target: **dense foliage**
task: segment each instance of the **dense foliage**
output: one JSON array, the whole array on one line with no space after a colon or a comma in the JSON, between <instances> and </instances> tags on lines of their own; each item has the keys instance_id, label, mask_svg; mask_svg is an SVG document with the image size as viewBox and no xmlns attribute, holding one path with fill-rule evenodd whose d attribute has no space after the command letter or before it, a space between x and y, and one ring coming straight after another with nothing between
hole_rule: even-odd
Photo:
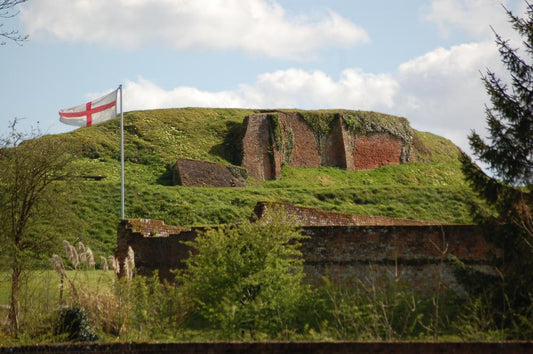
<instances>
[{"instance_id":1,"label":"dense foliage","mask_svg":"<svg viewBox=\"0 0 533 354\"><path fill-rule=\"evenodd\" d=\"M303 275L303 261L298 242L302 237L296 230L293 222L283 219L282 215L275 215L267 221L254 222L246 221L234 226L227 226L207 231L188 243L195 251L186 261L188 269L179 276L179 282L188 297L194 299L195 307L202 319L206 320L212 328L227 334L230 338L245 331L252 337L257 333L264 333L272 336L286 328L294 328L298 307L307 289L302 283Z\"/></svg>"},{"instance_id":2,"label":"dense foliage","mask_svg":"<svg viewBox=\"0 0 533 354\"><path fill-rule=\"evenodd\" d=\"M461 299L450 293L439 290L422 298L395 277L386 282L377 274L339 284L330 283L327 278L313 287L302 284L302 259L296 247L302 237L292 224L274 216L269 224L247 222L231 227L210 230L190 244L195 249L186 267L172 282L160 282L156 274L152 277L135 276L118 279L112 270L94 270L86 260L76 266L71 261L76 248L70 247L66 258L54 256L54 273L48 270L35 275L23 289L24 301L20 336L14 338L0 323L0 340L2 345L54 343L68 341L149 341L280 340L340 341L345 340L389 341L400 340L491 340L531 337L523 329L532 327L527 316L513 326L502 328L503 319L497 315L484 298ZM80 245L79 252L89 249ZM131 252L127 262L135 257ZM0 300L4 289L0 286Z\"/></svg>"}]
</instances>

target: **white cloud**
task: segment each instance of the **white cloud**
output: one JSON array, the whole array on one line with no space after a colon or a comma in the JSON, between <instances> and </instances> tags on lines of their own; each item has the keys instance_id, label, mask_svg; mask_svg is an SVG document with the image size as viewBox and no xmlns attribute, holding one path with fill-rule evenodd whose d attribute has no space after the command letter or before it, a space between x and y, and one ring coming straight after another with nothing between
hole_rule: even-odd
<instances>
[{"instance_id":1,"label":"white cloud","mask_svg":"<svg viewBox=\"0 0 533 354\"><path fill-rule=\"evenodd\" d=\"M488 67L501 73L497 48L489 41L485 42L458 45L449 49L439 48L422 56L400 65L396 75L401 91L395 106L399 113L406 116L416 128L445 136L451 139L465 150L469 150L466 137L472 128L482 133L485 123L484 104L489 103L484 87L481 81L481 73Z\"/></svg>"},{"instance_id":2,"label":"white cloud","mask_svg":"<svg viewBox=\"0 0 533 354\"><path fill-rule=\"evenodd\" d=\"M351 68L343 70L336 79L321 71L307 71L295 68L260 74L253 83L244 83L231 90L211 92L189 87L179 87L168 91L145 79L140 79L136 82L128 81L125 86L125 110L192 106L215 107L270 108L300 108L305 109L338 108L372 110L406 117L416 129L433 132L451 139L468 152L467 136L471 129L483 132L485 124L484 104L489 102L480 79L480 71L487 67L500 72L499 56L494 45L489 41L455 46L448 49L440 48L400 65L394 74L378 74L366 73L359 69Z\"/></svg>"},{"instance_id":3,"label":"white cloud","mask_svg":"<svg viewBox=\"0 0 533 354\"><path fill-rule=\"evenodd\" d=\"M187 107L245 107L246 103L237 93L229 91L212 92L204 91L191 87L180 87L167 91L159 87L155 84L143 78L139 78L137 82L127 81L124 86L124 111L151 109L160 108Z\"/></svg>"},{"instance_id":4,"label":"white cloud","mask_svg":"<svg viewBox=\"0 0 533 354\"><path fill-rule=\"evenodd\" d=\"M370 39L365 31L337 13L330 11L313 20L306 16L290 17L286 15L283 8L276 1L262 0L241 1L237 0L161 0L156 2L149 0L40 0L31 2L22 10L21 17L25 26L32 37L46 32L62 40L78 42L99 43L106 45L133 48L161 44L169 45L178 49L205 49L212 50L239 49L252 53L287 59L303 59L317 50L327 47L346 47L366 42Z\"/></svg>"},{"instance_id":5,"label":"white cloud","mask_svg":"<svg viewBox=\"0 0 533 354\"><path fill-rule=\"evenodd\" d=\"M507 23L508 19L503 7L501 5L508 7L514 5L515 1L511 0L433 0L429 6L425 16L426 20L436 23L443 35L448 36L453 29L457 29L464 30L471 35L477 38L485 38L492 35L490 25L499 31L509 27Z\"/></svg>"},{"instance_id":6,"label":"white cloud","mask_svg":"<svg viewBox=\"0 0 533 354\"><path fill-rule=\"evenodd\" d=\"M390 74L372 74L364 73L358 69L346 69L341 73L340 78L336 81L322 71L308 71L297 69L289 69L259 75L253 84L242 84L233 90L215 92L203 91L190 87L180 87L167 91L159 87L155 83L140 77L137 82L129 81L125 83L125 110L162 108L192 106L213 107L270 108L295 108L310 109L333 108L370 109L379 109L383 112L394 107L394 98L398 90L398 84Z\"/></svg>"},{"instance_id":7,"label":"white cloud","mask_svg":"<svg viewBox=\"0 0 533 354\"><path fill-rule=\"evenodd\" d=\"M391 106L397 89L397 84L390 75L384 74L379 75L364 73L358 69L346 69L340 74L340 78L336 81L325 73L317 70L310 72L298 69L289 69L260 75L254 85L244 85L240 88L245 97L257 107L295 107L307 109L330 108L341 108L339 107L366 109L373 107L381 107L385 109Z\"/></svg>"}]
</instances>

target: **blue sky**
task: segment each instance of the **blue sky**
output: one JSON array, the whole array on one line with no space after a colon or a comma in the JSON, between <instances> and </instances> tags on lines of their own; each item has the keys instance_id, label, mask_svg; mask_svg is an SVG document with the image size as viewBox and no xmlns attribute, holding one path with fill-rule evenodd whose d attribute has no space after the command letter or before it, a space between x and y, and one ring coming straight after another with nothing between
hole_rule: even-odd
<instances>
[{"instance_id":1,"label":"blue sky","mask_svg":"<svg viewBox=\"0 0 533 354\"><path fill-rule=\"evenodd\" d=\"M14 28L31 37L22 47L10 42L0 48L2 60L0 86L0 134L5 134L9 120L21 117L23 129L38 125L43 133L52 134L75 129L59 122L58 110L81 104L124 84L124 110L196 106L209 107L298 108L307 109L334 108L372 110L406 117L414 128L446 136L468 152L467 136L472 128L482 133L485 124L484 105L488 103L479 74L490 68L504 75L490 26L518 47L520 42L511 29L501 4L518 14L525 10L525 3L519 0L329 0L30 0L18 7L20 13L13 20L3 20L4 28Z\"/></svg>"}]
</instances>

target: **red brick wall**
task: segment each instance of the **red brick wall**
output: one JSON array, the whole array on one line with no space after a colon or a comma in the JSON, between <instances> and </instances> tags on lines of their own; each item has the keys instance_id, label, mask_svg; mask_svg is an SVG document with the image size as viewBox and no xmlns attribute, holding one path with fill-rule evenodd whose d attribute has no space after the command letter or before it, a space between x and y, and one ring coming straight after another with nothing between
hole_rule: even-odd
<instances>
[{"instance_id":1,"label":"red brick wall","mask_svg":"<svg viewBox=\"0 0 533 354\"><path fill-rule=\"evenodd\" d=\"M473 225L415 225L403 224L376 226L354 226L351 220L345 219L346 214L330 215L336 221L319 221L324 225L329 225L343 221L348 221L347 225L325 226L302 226L302 232L309 237L303 240L301 248L308 282L316 284L321 281L322 276L328 275L333 282L354 281L379 284L389 280L397 280L407 283L411 289L429 295L433 294L440 281L447 287L462 291L454 277L452 256L456 257L469 266L487 272L494 272L490 262L494 256L499 256L499 251L486 242ZM184 228L167 226L155 220L127 220L119 223L117 256L122 263L129 245L134 250L136 267L139 274L148 274L157 269L164 278L170 275L169 270L183 267L182 260L187 259L190 249L180 241L192 240L203 228ZM311 220L311 225L316 215L326 217L328 213L314 214L304 209L302 220ZM158 228L163 231L152 232Z\"/></svg>"},{"instance_id":2,"label":"red brick wall","mask_svg":"<svg viewBox=\"0 0 533 354\"><path fill-rule=\"evenodd\" d=\"M396 280L408 284L410 289L428 295L434 294L440 282L446 287L462 292L462 288L457 282L453 273L453 263L452 256L461 260L464 264L485 272L495 274L490 262L493 256L499 253L487 243L474 226L468 225L427 225L405 226L331 226L303 227L303 233L310 237L302 243L307 278L310 283L320 283L322 275L327 275L335 282L348 282L370 284L383 284L389 281Z\"/></svg>"},{"instance_id":3,"label":"red brick wall","mask_svg":"<svg viewBox=\"0 0 533 354\"><path fill-rule=\"evenodd\" d=\"M290 156L290 165L295 167L315 168L321 166L321 157L316 138L312 130L302 118L296 113L280 113L279 115L282 125L291 130L293 135L293 141L292 152Z\"/></svg>"},{"instance_id":4,"label":"red brick wall","mask_svg":"<svg viewBox=\"0 0 533 354\"><path fill-rule=\"evenodd\" d=\"M354 148L350 157L353 159L353 165L355 170L364 170L373 169L385 165L401 163L402 143L399 139L395 138L388 134L372 134L374 135L358 136L355 139Z\"/></svg>"},{"instance_id":5,"label":"red brick wall","mask_svg":"<svg viewBox=\"0 0 533 354\"><path fill-rule=\"evenodd\" d=\"M329 135L323 139L322 160L322 165L327 166L331 166L344 168L348 168L350 165L347 160L347 150L349 147L345 139L345 133L344 125L340 119L338 119L334 122Z\"/></svg>"},{"instance_id":6,"label":"red brick wall","mask_svg":"<svg viewBox=\"0 0 533 354\"><path fill-rule=\"evenodd\" d=\"M197 230L176 226L165 225L163 221L150 219L130 219L120 221L117 231L117 246L116 257L118 258L121 269L120 274L123 275L123 266L129 247L133 248L136 269L139 274L150 275L154 270L158 270L160 274L164 279L170 277L170 270L179 268L184 265L180 262L188 257L189 248L180 242L184 241L191 240L196 236Z\"/></svg>"},{"instance_id":7,"label":"red brick wall","mask_svg":"<svg viewBox=\"0 0 533 354\"><path fill-rule=\"evenodd\" d=\"M243 123L246 127L246 131L243 140L243 152L242 167L246 168L249 175L259 180L267 180L274 179L276 175L269 152L271 148L269 141L270 135L270 125L266 114L259 114L247 117Z\"/></svg>"},{"instance_id":8,"label":"red brick wall","mask_svg":"<svg viewBox=\"0 0 533 354\"><path fill-rule=\"evenodd\" d=\"M183 159L176 162L173 172L173 180L175 184L192 187L199 186L228 187L246 187L246 179L234 173L231 168L223 164L204 161ZM238 169L238 167L233 168Z\"/></svg>"},{"instance_id":9,"label":"red brick wall","mask_svg":"<svg viewBox=\"0 0 533 354\"><path fill-rule=\"evenodd\" d=\"M324 137L317 137L309 125L296 113L275 112L281 125L284 144L279 148L272 144L273 138L271 123L266 113L248 116L245 121L246 131L243 141L243 159L242 166L246 168L251 176L260 180L279 179L281 175L281 165L283 161L294 167L312 168L322 166L336 166L353 170L363 170L376 168L383 165L402 163L402 141L388 134L375 134L363 136L356 136L346 130L345 124L340 118L334 122L328 135ZM287 141L290 146L288 150Z\"/></svg>"}]
</instances>

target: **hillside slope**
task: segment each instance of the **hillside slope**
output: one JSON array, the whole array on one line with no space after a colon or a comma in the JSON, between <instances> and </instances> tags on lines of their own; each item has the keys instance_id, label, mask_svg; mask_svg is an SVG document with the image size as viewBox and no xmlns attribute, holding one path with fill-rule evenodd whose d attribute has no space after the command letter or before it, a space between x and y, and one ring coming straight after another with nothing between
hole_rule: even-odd
<instances>
[{"instance_id":1,"label":"hillside slope","mask_svg":"<svg viewBox=\"0 0 533 354\"><path fill-rule=\"evenodd\" d=\"M238 163L238 144L244 118L260 111L239 109L182 108L131 112L125 113L126 203L126 218L162 218L167 224L188 225L210 225L232 222L249 217L257 201L267 200L289 202L301 205L345 212L453 223L468 223L472 221L469 214L471 203L476 201L472 192L464 182L458 159L459 150L452 142L432 134L414 131L412 152L417 161L399 165L384 166L375 170L350 172L339 168L327 167L307 169L284 166L281 181L261 181L249 180L247 188L219 188L170 186L170 167L180 158L198 159L226 163ZM96 126L78 129L72 132L51 137L69 141L78 151L75 164L80 175L104 175L104 180L82 180L73 193L74 199L72 210L77 217L72 223L74 231L68 229L66 238L79 238L96 250L108 254L113 252L116 244L116 228L120 215L119 118ZM367 112L383 122L394 122L395 117ZM318 117L329 111L303 111L308 118Z\"/></svg>"}]
</instances>

